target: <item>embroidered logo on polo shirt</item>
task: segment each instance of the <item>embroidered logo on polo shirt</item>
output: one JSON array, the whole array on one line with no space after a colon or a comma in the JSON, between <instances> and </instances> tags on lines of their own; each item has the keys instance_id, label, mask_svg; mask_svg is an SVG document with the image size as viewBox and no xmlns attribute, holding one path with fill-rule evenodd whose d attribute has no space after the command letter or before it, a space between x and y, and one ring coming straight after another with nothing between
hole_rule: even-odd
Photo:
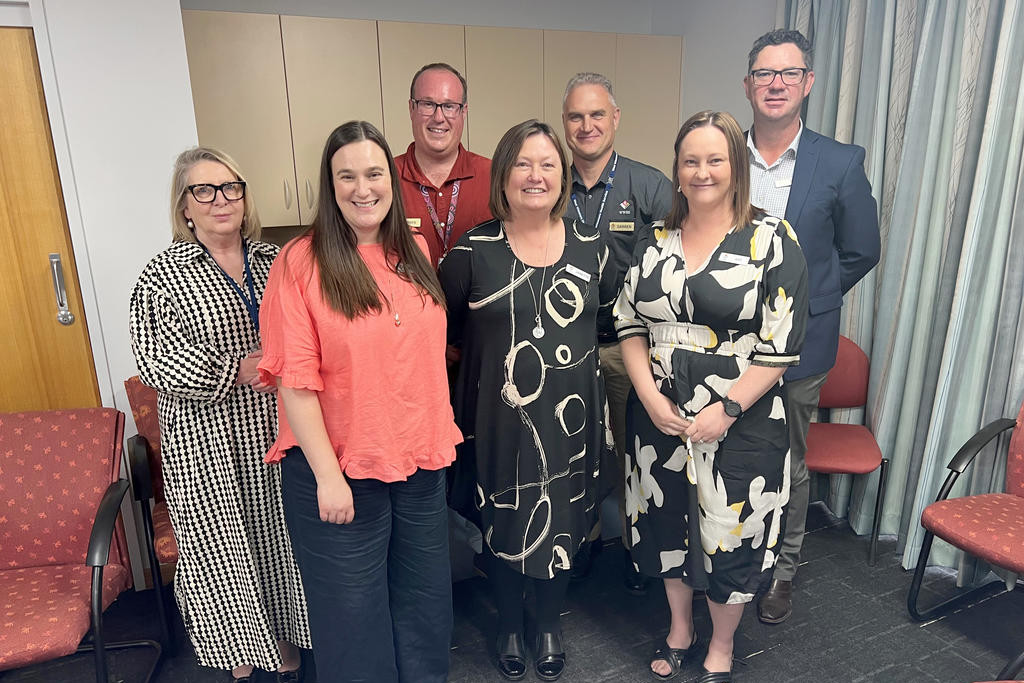
<instances>
[{"instance_id":1,"label":"embroidered logo on polo shirt","mask_svg":"<svg viewBox=\"0 0 1024 683\"><path fill-rule=\"evenodd\" d=\"M622 201L619 206L624 210L629 208L630 204L629 200L628 199Z\"/></svg>"}]
</instances>

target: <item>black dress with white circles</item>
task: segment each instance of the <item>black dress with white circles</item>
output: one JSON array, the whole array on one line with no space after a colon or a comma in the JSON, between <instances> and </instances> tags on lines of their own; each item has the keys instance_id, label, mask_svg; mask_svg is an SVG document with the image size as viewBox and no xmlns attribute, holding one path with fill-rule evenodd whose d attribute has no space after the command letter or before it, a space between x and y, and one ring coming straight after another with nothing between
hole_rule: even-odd
<instances>
[{"instance_id":1,"label":"black dress with white circles","mask_svg":"<svg viewBox=\"0 0 1024 683\"><path fill-rule=\"evenodd\" d=\"M132 291L130 306L130 334L142 381L157 390L166 499L180 554L173 589L200 664L225 670L248 663L270 671L281 665L277 639L310 648L305 599L284 523L279 468L261 462L277 434L276 396L235 384L240 360L259 346L259 336L240 297L210 256L195 242L176 242L149 262ZM257 299L261 301L269 269L279 250L274 244L245 242Z\"/></svg>"},{"instance_id":2,"label":"black dress with white circles","mask_svg":"<svg viewBox=\"0 0 1024 683\"><path fill-rule=\"evenodd\" d=\"M439 275L447 300L449 342L462 350L460 373L455 389L455 417L466 441L460 445L456 469L473 468L476 511L459 509L470 518L478 516L484 539L491 552L523 575L546 580L571 567L572 558L590 531L596 511L601 455L611 442L606 426L604 393L597 350L597 314L600 306L611 307L615 294L614 272L606 266L609 251L595 228L566 219L564 252L559 260L547 268L527 267L513 254L501 222L491 221L466 232L441 263ZM535 333L539 315L544 334Z\"/></svg>"}]
</instances>

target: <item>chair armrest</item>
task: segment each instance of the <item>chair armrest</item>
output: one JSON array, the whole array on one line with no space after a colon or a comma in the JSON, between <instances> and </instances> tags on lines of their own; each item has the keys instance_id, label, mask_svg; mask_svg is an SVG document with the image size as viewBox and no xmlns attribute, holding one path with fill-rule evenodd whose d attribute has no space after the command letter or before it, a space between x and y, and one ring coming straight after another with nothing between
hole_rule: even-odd
<instances>
[{"instance_id":1,"label":"chair armrest","mask_svg":"<svg viewBox=\"0 0 1024 683\"><path fill-rule=\"evenodd\" d=\"M129 482L124 478L109 485L97 509L90 537L86 561L87 565L93 567L101 567L107 564L109 556L109 551L115 526L121 503L129 489Z\"/></svg>"},{"instance_id":2,"label":"chair armrest","mask_svg":"<svg viewBox=\"0 0 1024 683\"><path fill-rule=\"evenodd\" d=\"M149 463L150 444L143 435L134 435L127 440L129 473L134 501L147 501L153 497L152 478Z\"/></svg>"},{"instance_id":3,"label":"chair armrest","mask_svg":"<svg viewBox=\"0 0 1024 683\"><path fill-rule=\"evenodd\" d=\"M956 453L947 466L950 471L937 497L936 502L946 499L959 475L963 473L979 452L993 439L1005 430L1013 428L1016 424L1015 419L1005 418L1000 418L986 425L968 440Z\"/></svg>"}]
</instances>

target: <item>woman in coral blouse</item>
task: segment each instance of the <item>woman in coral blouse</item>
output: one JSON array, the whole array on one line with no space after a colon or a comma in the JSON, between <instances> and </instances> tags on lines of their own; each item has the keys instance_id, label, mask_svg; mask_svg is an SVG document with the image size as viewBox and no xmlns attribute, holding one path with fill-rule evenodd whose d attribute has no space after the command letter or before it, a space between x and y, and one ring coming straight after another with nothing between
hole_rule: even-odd
<instances>
[{"instance_id":1,"label":"woman in coral blouse","mask_svg":"<svg viewBox=\"0 0 1024 683\"><path fill-rule=\"evenodd\" d=\"M407 229L393 157L381 133L368 122L351 121L332 131L322 156L317 214L309 231L287 245L271 270L260 316L263 335L262 377L279 388L279 435L266 460L281 463L285 517L308 601L313 648L319 683L356 681L442 683L447 677L452 614L444 472L461 440L449 403L445 361L446 327L443 293L428 259L425 241Z\"/></svg>"}]
</instances>

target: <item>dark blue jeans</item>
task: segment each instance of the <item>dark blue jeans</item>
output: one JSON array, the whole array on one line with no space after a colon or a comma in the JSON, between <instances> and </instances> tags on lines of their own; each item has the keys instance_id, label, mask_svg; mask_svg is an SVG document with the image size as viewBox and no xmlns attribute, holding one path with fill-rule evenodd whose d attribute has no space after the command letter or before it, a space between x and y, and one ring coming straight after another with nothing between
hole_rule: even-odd
<instances>
[{"instance_id":1,"label":"dark blue jeans","mask_svg":"<svg viewBox=\"0 0 1024 683\"><path fill-rule=\"evenodd\" d=\"M447 678L453 620L444 471L417 470L407 481L390 483L369 479L350 479L355 511L354 521L344 526L320 521L315 478L300 448L292 448L282 462L282 487L286 522L305 591L318 683L444 683Z\"/></svg>"}]
</instances>

